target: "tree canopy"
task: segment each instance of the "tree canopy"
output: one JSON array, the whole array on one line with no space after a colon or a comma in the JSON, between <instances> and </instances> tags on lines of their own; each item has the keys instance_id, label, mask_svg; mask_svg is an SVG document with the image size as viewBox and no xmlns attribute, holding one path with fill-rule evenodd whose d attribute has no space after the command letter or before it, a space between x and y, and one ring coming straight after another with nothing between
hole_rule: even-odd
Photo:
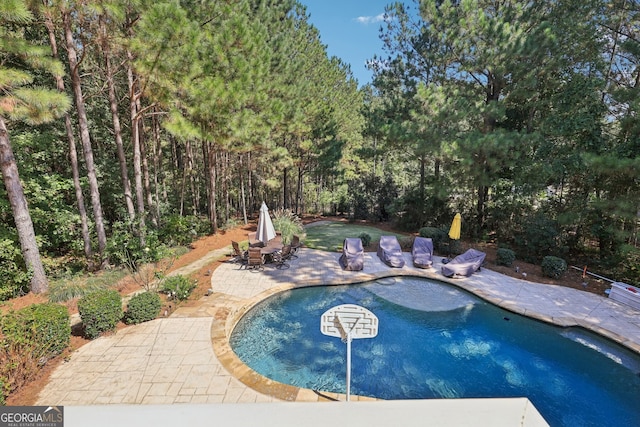
<instances>
[{"instance_id":1,"label":"tree canopy","mask_svg":"<svg viewBox=\"0 0 640 427\"><path fill-rule=\"evenodd\" d=\"M535 262L547 254L596 263L622 280L639 282L640 146L637 91L640 79L639 6L636 0L538 1L430 0L389 3L380 33L386 55L372 58L373 82L357 82L343 60L329 56L304 7L295 0L149 1L51 1L42 3L11 0L0 5L0 115L11 135L12 154L24 188L25 208L31 215L37 249L46 257L46 274L57 275L80 268L90 269L160 256L154 248L174 244L248 220L264 200L272 210L285 209L298 214L343 214L351 218L390 221L413 233L426 226L446 229L457 211L463 215L463 237L510 247L521 257ZM23 215L12 210L16 195L0 188L0 266L13 274L2 298L24 291L29 262L13 245L22 233L14 226Z\"/></svg>"}]
</instances>

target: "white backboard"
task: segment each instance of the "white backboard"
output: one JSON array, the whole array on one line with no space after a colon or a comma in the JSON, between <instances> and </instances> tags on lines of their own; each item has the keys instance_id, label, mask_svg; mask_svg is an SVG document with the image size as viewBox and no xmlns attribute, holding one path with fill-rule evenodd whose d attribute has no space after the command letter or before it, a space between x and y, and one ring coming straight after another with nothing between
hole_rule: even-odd
<instances>
[{"instance_id":1,"label":"white backboard","mask_svg":"<svg viewBox=\"0 0 640 427\"><path fill-rule=\"evenodd\" d=\"M372 312L365 308L354 304L344 304L332 308L326 311L321 317L321 332L325 335L345 339L349 333L352 339L367 338L372 338L378 335L378 319Z\"/></svg>"}]
</instances>

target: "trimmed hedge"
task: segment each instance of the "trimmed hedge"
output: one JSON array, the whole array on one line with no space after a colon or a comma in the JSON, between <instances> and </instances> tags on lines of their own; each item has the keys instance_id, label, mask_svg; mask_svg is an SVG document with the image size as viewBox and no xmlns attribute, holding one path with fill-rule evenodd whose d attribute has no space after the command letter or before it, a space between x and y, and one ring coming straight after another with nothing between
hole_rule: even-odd
<instances>
[{"instance_id":1,"label":"trimmed hedge","mask_svg":"<svg viewBox=\"0 0 640 427\"><path fill-rule=\"evenodd\" d=\"M61 305L53 303L44 303L31 305L17 311L12 311L1 318L1 330L8 345L16 344L23 348L31 348L38 358L50 358L59 354L69 346L71 333L70 320L67 308Z\"/></svg>"},{"instance_id":2,"label":"trimmed hedge","mask_svg":"<svg viewBox=\"0 0 640 427\"><path fill-rule=\"evenodd\" d=\"M128 304L126 313L125 314L125 323L130 324L136 324L152 320L156 318L162 306L162 303L160 297L157 293L148 291L136 295L131 298Z\"/></svg>"},{"instance_id":3,"label":"trimmed hedge","mask_svg":"<svg viewBox=\"0 0 640 427\"><path fill-rule=\"evenodd\" d=\"M496 254L496 261L497 265L503 265L508 267L512 265L516 258L514 251L506 248L498 248Z\"/></svg>"},{"instance_id":4,"label":"trimmed hedge","mask_svg":"<svg viewBox=\"0 0 640 427\"><path fill-rule=\"evenodd\" d=\"M560 278L564 273L567 269L567 265L566 261L560 258L553 256L545 256L542 261L541 265L543 274L549 277L556 279Z\"/></svg>"},{"instance_id":5,"label":"trimmed hedge","mask_svg":"<svg viewBox=\"0 0 640 427\"><path fill-rule=\"evenodd\" d=\"M106 289L91 293L85 296L78 301L78 310L84 327L84 331L87 338L92 339L97 338L101 333L115 330L118 322L123 318L122 300L118 292L110 289Z\"/></svg>"}]
</instances>

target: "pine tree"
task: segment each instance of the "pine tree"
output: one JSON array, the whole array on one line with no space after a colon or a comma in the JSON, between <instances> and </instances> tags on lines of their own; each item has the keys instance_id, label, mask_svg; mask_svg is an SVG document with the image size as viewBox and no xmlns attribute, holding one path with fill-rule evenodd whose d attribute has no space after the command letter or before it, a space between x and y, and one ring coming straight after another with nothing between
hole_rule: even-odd
<instances>
[{"instance_id":1,"label":"pine tree","mask_svg":"<svg viewBox=\"0 0 640 427\"><path fill-rule=\"evenodd\" d=\"M29 42L25 37L24 25L29 24L33 18L23 0L4 1L0 6L0 100L0 166L16 225L25 264L32 274L31 283L31 291L35 293L45 292L48 288L48 281L43 267L27 202L19 176L18 169L11 145L7 123L14 121L24 121L30 124L36 124L50 121L64 113L69 107L69 100L59 92L33 86L33 77L30 69L42 69L56 75L62 75L61 64L51 58L51 53L49 49Z\"/></svg>"}]
</instances>

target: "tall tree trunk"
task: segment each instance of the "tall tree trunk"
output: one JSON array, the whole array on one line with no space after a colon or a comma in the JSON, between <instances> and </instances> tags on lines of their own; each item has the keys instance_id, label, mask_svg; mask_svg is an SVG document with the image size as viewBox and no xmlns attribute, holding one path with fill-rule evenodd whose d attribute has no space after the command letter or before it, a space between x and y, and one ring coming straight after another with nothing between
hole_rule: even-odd
<instances>
[{"instance_id":1,"label":"tall tree trunk","mask_svg":"<svg viewBox=\"0 0 640 427\"><path fill-rule=\"evenodd\" d=\"M65 113L64 117L65 123L65 128L69 145L69 156L78 210L81 221L81 227L85 256L89 262L93 256L91 240L88 223L88 218L84 200L84 197L80 181L79 167L74 132L71 120L69 113ZM55 34L55 27L52 19L49 13L45 12L44 15L45 21L45 25L48 31L49 40L52 51L52 55L55 59L59 59ZM65 92L64 81L62 76L55 76L57 90L63 93Z\"/></svg>"},{"instance_id":2,"label":"tall tree trunk","mask_svg":"<svg viewBox=\"0 0 640 427\"><path fill-rule=\"evenodd\" d=\"M152 115L153 137L153 157L154 171L153 176L154 180L155 204L155 216L159 224L161 219L160 216L160 192L159 188L161 184L159 178L160 170L162 163L162 146L160 136L160 126L156 115Z\"/></svg>"},{"instance_id":3,"label":"tall tree trunk","mask_svg":"<svg viewBox=\"0 0 640 427\"><path fill-rule=\"evenodd\" d=\"M41 293L48 290L48 283L39 252L32 221L18 172L17 166L10 142L8 132L3 118L0 115L0 166L8 198L11 206L24 260L27 267L32 273L30 288L33 293Z\"/></svg>"},{"instance_id":4,"label":"tall tree trunk","mask_svg":"<svg viewBox=\"0 0 640 427\"><path fill-rule=\"evenodd\" d=\"M128 170L126 157L123 143L122 132L118 111L118 105L113 78L113 71L111 66L109 46L105 41L103 48L103 52L105 63L105 68L108 91L108 96L112 118L115 140L120 168L120 172L124 195L127 210L130 220L134 221L136 216L131 187L128 175ZM106 37L106 28L103 31ZM100 25L104 27L104 22Z\"/></svg>"},{"instance_id":5,"label":"tall tree trunk","mask_svg":"<svg viewBox=\"0 0 640 427\"><path fill-rule=\"evenodd\" d=\"M304 190L303 185L304 167L298 167L298 176L297 191L295 211L296 214L301 214L304 210L304 197L303 192Z\"/></svg>"},{"instance_id":6,"label":"tall tree trunk","mask_svg":"<svg viewBox=\"0 0 640 427\"><path fill-rule=\"evenodd\" d=\"M290 206L289 201L287 196L289 184L288 183L289 179L288 178L288 169L286 166L283 170L283 183L282 188L283 206L284 210L289 209Z\"/></svg>"},{"instance_id":7,"label":"tall tree trunk","mask_svg":"<svg viewBox=\"0 0 640 427\"><path fill-rule=\"evenodd\" d=\"M212 233L216 234L218 230L217 216L216 193L217 189L216 184L217 177L216 166L216 152L212 143L209 143L208 152L208 164L209 186L209 218L211 223Z\"/></svg>"},{"instance_id":8,"label":"tall tree trunk","mask_svg":"<svg viewBox=\"0 0 640 427\"><path fill-rule=\"evenodd\" d=\"M80 133L91 196L94 218L98 240L98 244L101 264L104 260L104 251L106 247L106 236L100 197L99 187L96 174L88 122L82 92L76 49L76 44L73 38L71 26L70 11L63 11L63 23L69 63L71 79L78 118Z\"/></svg>"},{"instance_id":9,"label":"tall tree trunk","mask_svg":"<svg viewBox=\"0 0 640 427\"><path fill-rule=\"evenodd\" d=\"M154 213L154 204L153 195L150 182L151 182L148 163L148 158L146 150L147 146L145 139L146 133L143 132L144 128L144 122L142 118L140 121L141 132L140 133L140 142L142 165L143 181L147 202L152 224L157 227L158 223Z\"/></svg>"},{"instance_id":10,"label":"tall tree trunk","mask_svg":"<svg viewBox=\"0 0 640 427\"><path fill-rule=\"evenodd\" d=\"M193 148L191 143L188 139L186 142L185 155L186 155L185 172L185 177L188 177L191 194L191 211L193 216L197 215L197 205L198 203L196 195L196 187L194 174L193 170L194 164L194 159Z\"/></svg>"},{"instance_id":11,"label":"tall tree trunk","mask_svg":"<svg viewBox=\"0 0 640 427\"><path fill-rule=\"evenodd\" d=\"M241 200L240 200L242 211L244 223L245 225L248 224L246 205L245 187L244 180L244 171L242 159L242 154L239 157L239 174L240 180L241 196Z\"/></svg>"},{"instance_id":12,"label":"tall tree trunk","mask_svg":"<svg viewBox=\"0 0 640 427\"><path fill-rule=\"evenodd\" d=\"M137 204L137 209L139 216L139 235L140 243L143 248L146 244L145 227L145 218L146 214L144 200L144 193L142 177L142 166L140 142L139 127L139 119L136 98L138 96L135 79L131 65L133 61L133 55L127 50L127 55L129 62L127 69L127 77L129 93L131 128L131 133L133 152L133 158L134 176L136 200Z\"/></svg>"}]
</instances>

